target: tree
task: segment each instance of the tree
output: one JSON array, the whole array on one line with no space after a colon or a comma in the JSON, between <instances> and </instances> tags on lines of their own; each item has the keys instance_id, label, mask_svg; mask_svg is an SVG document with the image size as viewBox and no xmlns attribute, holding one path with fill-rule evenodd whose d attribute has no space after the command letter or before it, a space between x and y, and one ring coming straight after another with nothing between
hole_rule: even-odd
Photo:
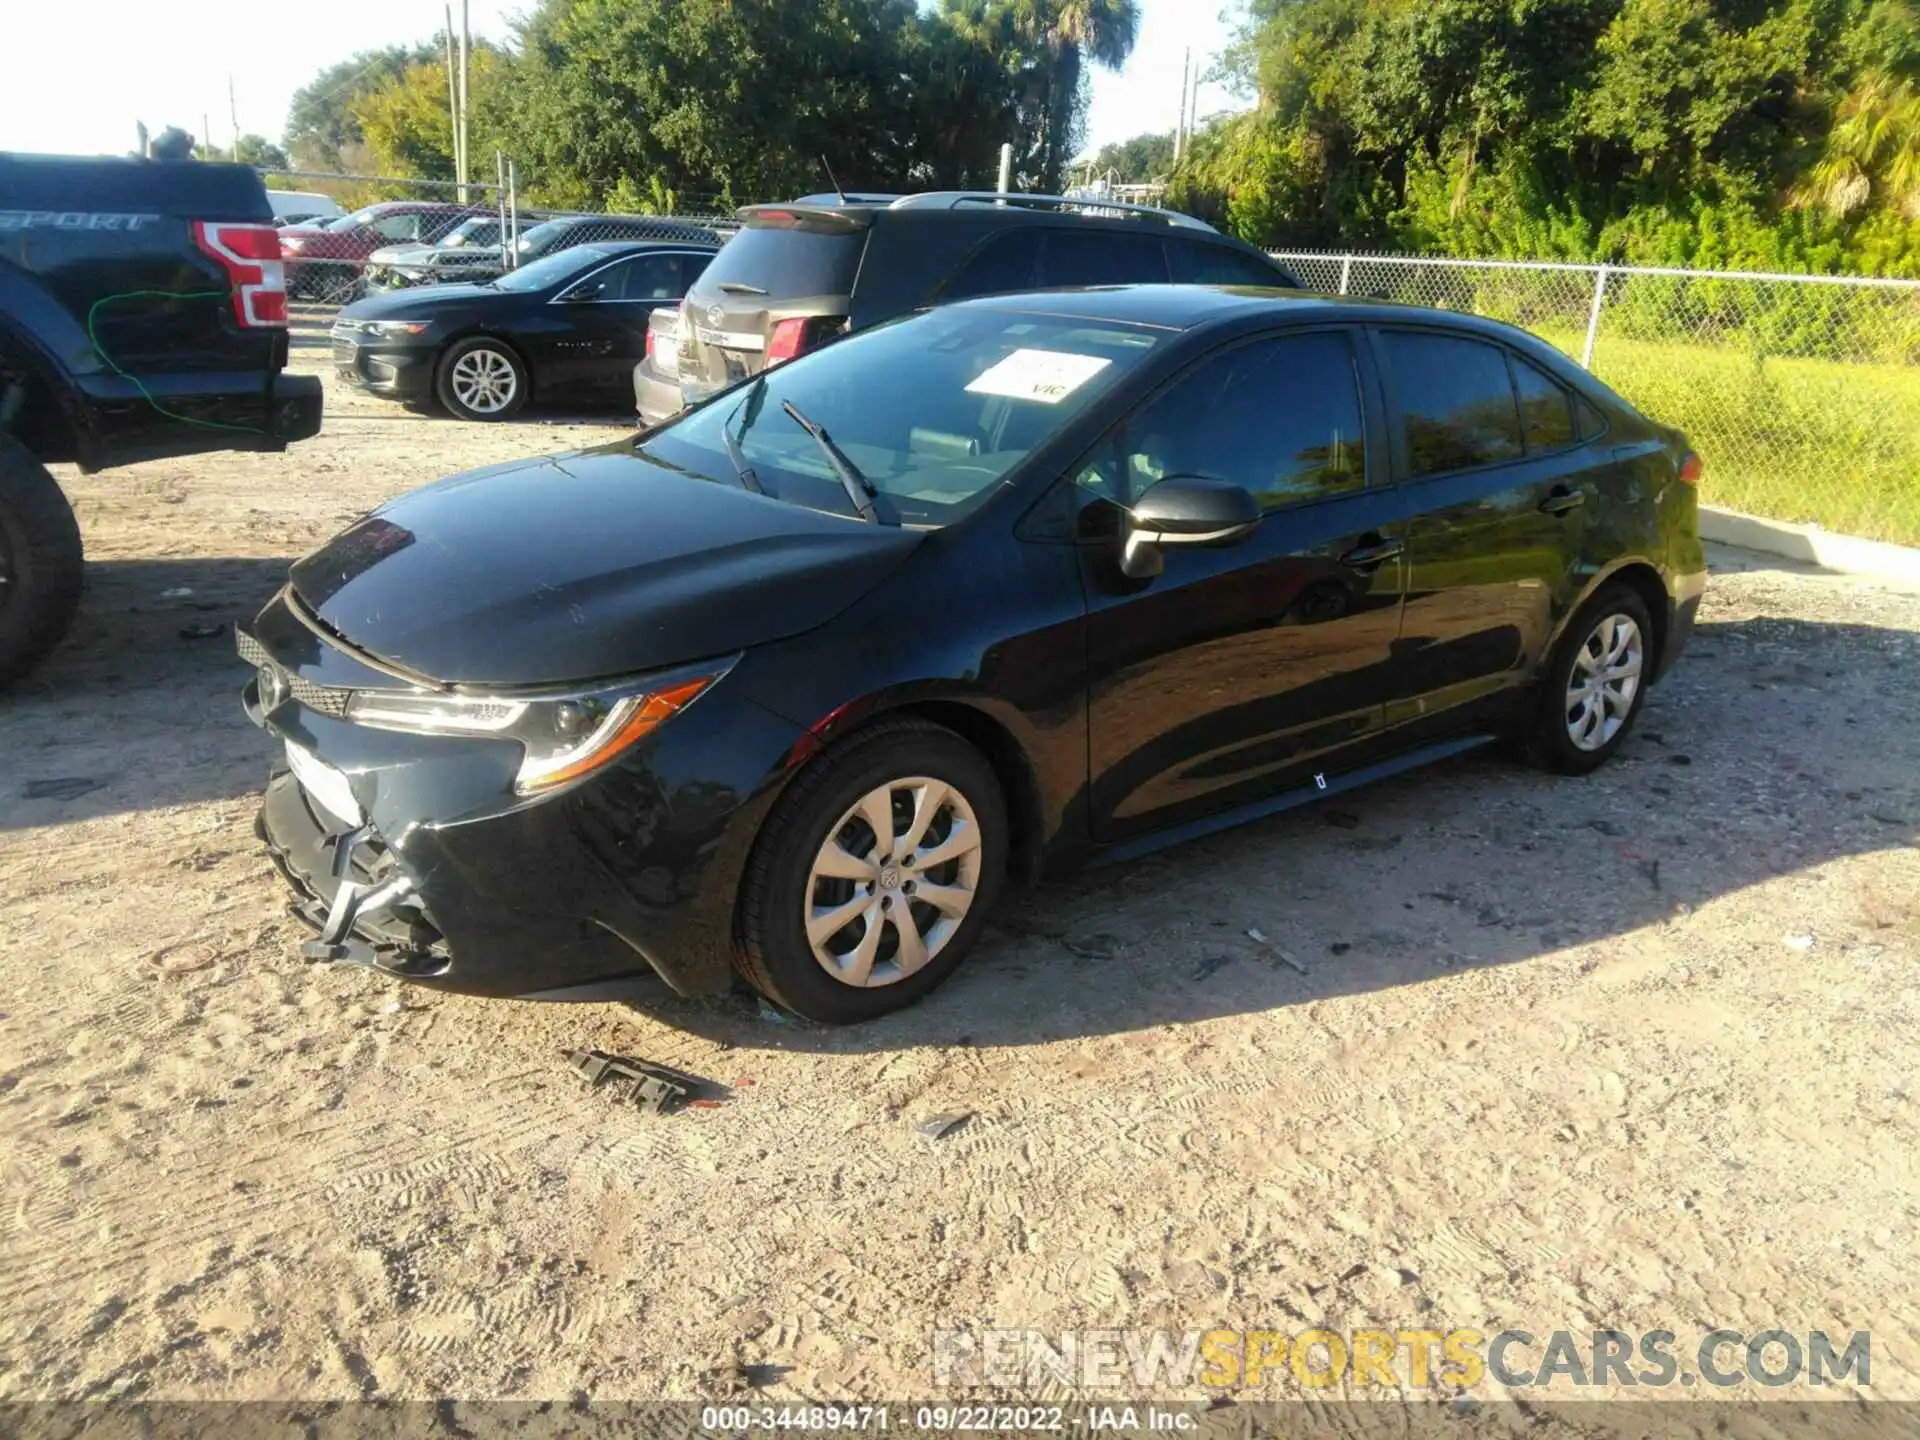
<instances>
[{"instance_id":1,"label":"tree","mask_svg":"<svg viewBox=\"0 0 1920 1440\"><path fill-rule=\"evenodd\" d=\"M348 112L371 154L376 173L411 178L450 180L456 178L447 70L442 60L415 63L350 101ZM488 158L478 169L490 168L492 154L504 132L505 85L510 65L508 59L493 46L482 44L470 49L468 82L469 136L473 156ZM470 172L470 179L485 180L487 176Z\"/></svg>"},{"instance_id":2,"label":"tree","mask_svg":"<svg viewBox=\"0 0 1920 1440\"><path fill-rule=\"evenodd\" d=\"M363 142L365 136L351 108L356 100L399 77L411 67L436 60L443 54L439 42L425 42L411 46L399 45L358 53L325 69L292 97L285 135L286 146L302 168L331 169L340 167L342 146Z\"/></svg>"},{"instance_id":3,"label":"tree","mask_svg":"<svg viewBox=\"0 0 1920 1440\"><path fill-rule=\"evenodd\" d=\"M915 81L933 66L913 0L545 0L524 24L511 110L515 146L548 204L591 204L625 181L656 179L671 190L755 198L826 189L823 155L849 188L895 187L927 158L917 134L925 116Z\"/></svg>"},{"instance_id":4,"label":"tree","mask_svg":"<svg viewBox=\"0 0 1920 1440\"><path fill-rule=\"evenodd\" d=\"M1164 180L1174 169L1174 136L1170 133L1147 133L1103 147L1091 160L1090 166L1096 179L1112 174L1117 184L1141 184Z\"/></svg>"},{"instance_id":5,"label":"tree","mask_svg":"<svg viewBox=\"0 0 1920 1440\"><path fill-rule=\"evenodd\" d=\"M1124 65L1137 40L1140 22L1139 0L1010 0L1018 33L1039 51L1044 63L1037 70L1041 124L1039 167L1041 184L1047 191L1057 191L1077 142L1078 125L1086 103L1083 91L1086 60L1116 71Z\"/></svg>"}]
</instances>

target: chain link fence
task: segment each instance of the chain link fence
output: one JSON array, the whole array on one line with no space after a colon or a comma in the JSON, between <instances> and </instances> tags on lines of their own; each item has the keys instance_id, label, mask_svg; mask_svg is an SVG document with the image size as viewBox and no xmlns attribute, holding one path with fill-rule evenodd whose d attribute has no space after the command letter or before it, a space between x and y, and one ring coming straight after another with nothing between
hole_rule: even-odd
<instances>
[{"instance_id":1,"label":"chain link fence","mask_svg":"<svg viewBox=\"0 0 1920 1440\"><path fill-rule=\"evenodd\" d=\"M736 225L731 211L712 203L674 214L613 214L594 211L566 211L524 203L517 177L503 167L499 184L485 184L297 171L261 171L280 220L282 257L296 317L323 324L337 308L365 297L423 285L482 282L570 247L602 241L649 239L717 242Z\"/></svg>"},{"instance_id":2,"label":"chain link fence","mask_svg":"<svg viewBox=\"0 0 1920 1440\"><path fill-rule=\"evenodd\" d=\"M1920 544L1920 282L1358 254L1279 252L1277 257L1313 289L1476 313L1519 325L1562 349L1649 416L1683 429L1706 462L1702 497L1709 504L1908 545Z\"/></svg>"}]
</instances>

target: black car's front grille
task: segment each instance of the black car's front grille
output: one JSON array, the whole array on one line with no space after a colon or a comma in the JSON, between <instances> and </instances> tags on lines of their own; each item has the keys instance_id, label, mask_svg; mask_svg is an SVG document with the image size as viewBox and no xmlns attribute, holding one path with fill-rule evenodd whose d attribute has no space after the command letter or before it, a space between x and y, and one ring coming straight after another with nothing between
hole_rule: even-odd
<instances>
[{"instance_id":1,"label":"black car's front grille","mask_svg":"<svg viewBox=\"0 0 1920 1440\"><path fill-rule=\"evenodd\" d=\"M288 670L272 658L253 636L242 630L236 630L236 647L240 657L259 671L262 702L270 707L274 692L281 692L318 713L337 719L344 719L354 692L349 689L318 685Z\"/></svg>"}]
</instances>

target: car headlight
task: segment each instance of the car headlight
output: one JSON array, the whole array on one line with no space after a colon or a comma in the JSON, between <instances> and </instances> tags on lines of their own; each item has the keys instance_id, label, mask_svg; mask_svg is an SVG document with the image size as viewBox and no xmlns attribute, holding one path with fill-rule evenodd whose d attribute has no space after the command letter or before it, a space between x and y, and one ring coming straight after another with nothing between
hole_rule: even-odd
<instances>
[{"instance_id":1,"label":"car headlight","mask_svg":"<svg viewBox=\"0 0 1920 1440\"><path fill-rule=\"evenodd\" d=\"M406 691L358 691L347 704L346 719L370 727L418 734L484 736L518 740L524 752L513 786L519 795L541 793L605 766L692 702L720 676L717 672L647 688L527 698Z\"/></svg>"},{"instance_id":2,"label":"car headlight","mask_svg":"<svg viewBox=\"0 0 1920 1440\"><path fill-rule=\"evenodd\" d=\"M376 338L393 338L418 335L428 330L430 322L369 321L360 323L363 333Z\"/></svg>"}]
</instances>

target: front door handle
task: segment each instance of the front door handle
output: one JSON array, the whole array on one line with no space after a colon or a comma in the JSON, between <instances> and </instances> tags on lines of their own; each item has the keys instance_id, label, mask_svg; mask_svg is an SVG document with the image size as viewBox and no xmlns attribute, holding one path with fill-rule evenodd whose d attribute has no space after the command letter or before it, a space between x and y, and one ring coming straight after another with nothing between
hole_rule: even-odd
<instances>
[{"instance_id":1,"label":"front door handle","mask_svg":"<svg viewBox=\"0 0 1920 1440\"><path fill-rule=\"evenodd\" d=\"M1404 552L1404 544L1398 540L1381 540L1376 537L1362 537L1370 541L1345 553L1340 557L1340 563L1350 568L1363 571L1370 570L1387 561L1399 558Z\"/></svg>"},{"instance_id":2,"label":"front door handle","mask_svg":"<svg viewBox=\"0 0 1920 1440\"><path fill-rule=\"evenodd\" d=\"M1559 516L1567 514L1583 505L1587 498L1584 491L1571 489L1564 486L1556 486L1539 504L1538 509L1546 514Z\"/></svg>"}]
</instances>

